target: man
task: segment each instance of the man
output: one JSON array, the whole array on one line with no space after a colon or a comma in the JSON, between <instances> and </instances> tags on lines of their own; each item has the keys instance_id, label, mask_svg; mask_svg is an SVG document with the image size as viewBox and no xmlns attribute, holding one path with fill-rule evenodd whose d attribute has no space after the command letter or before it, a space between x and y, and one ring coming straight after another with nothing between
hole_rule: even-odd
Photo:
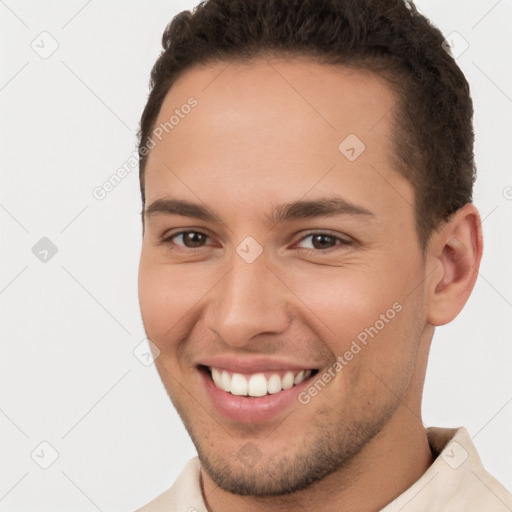
<instances>
[{"instance_id":1,"label":"man","mask_svg":"<svg viewBox=\"0 0 512 512\"><path fill-rule=\"evenodd\" d=\"M144 238L140 264L139 291L142 316L160 377L198 451L173 486L141 511L259 511L263 510L424 511L512 510L512 496L483 468L466 429L424 428L421 417L421 398L429 349L435 327L452 321L465 305L475 283L483 249L479 212L471 202L474 177L472 103L464 76L443 45L444 37L409 2L366 0L210 0L175 17L163 35L163 52L152 70L152 90L142 117L139 146Z\"/></svg>"}]
</instances>

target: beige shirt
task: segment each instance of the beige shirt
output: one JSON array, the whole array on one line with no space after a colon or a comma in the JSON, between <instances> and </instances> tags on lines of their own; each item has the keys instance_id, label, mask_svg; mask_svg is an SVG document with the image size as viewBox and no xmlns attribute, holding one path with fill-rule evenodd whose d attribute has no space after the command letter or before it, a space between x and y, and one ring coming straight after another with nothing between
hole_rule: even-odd
<instances>
[{"instance_id":1,"label":"beige shirt","mask_svg":"<svg viewBox=\"0 0 512 512\"><path fill-rule=\"evenodd\" d=\"M427 433L431 449L434 455L439 454L424 475L402 494L381 510L382 512L512 512L512 495L494 478L485 470L468 433L465 428L451 429L432 427L427 429ZM189 461L172 487L137 512L208 512L202 497L199 478L200 470L199 459L195 457Z\"/></svg>"}]
</instances>

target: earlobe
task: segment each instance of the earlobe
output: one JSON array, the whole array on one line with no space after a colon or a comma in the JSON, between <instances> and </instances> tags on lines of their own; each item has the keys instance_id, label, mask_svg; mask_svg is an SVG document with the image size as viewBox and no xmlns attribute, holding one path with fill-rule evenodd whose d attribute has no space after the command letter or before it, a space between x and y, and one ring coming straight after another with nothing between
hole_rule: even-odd
<instances>
[{"instance_id":1,"label":"earlobe","mask_svg":"<svg viewBox=\"0 0 512 512\"><path fill-rule=\"evenodd\" d=\"M432 235L433 239L430 245L430 254L429 259L439 268L439 272L433 272L428 290L428 322L435 326L443 325L453 320L459 313L468 300L477 278L483 249L483 241L480 216L477 209L472 204L468 204L456 211L448 222Z\"/></svg>"}]
</instances>

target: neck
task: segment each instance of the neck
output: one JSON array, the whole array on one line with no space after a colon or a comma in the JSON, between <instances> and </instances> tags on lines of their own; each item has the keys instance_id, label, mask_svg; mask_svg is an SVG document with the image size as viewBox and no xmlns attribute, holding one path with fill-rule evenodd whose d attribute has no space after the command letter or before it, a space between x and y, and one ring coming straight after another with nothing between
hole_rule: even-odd
<instances>
[{"instance_id":1,"label":"neck","mask_svg":"<svg viewBox=\"0 0 512 512\"><path fill-rule=\"evenodd\" d=\"M296 511L297 507L307 509L319 508L325 512L332 512L341 510L345 512L378 511L401 494L423 475L433 461L432 455L421 419L408 405L403 404L395 413L387 424L361 451L350 463L304 490L283 497L264 497L238 496L219 488L202 469L201 472L201 484L204 500L209 512L233 512L241 510L248 512L277 512Z\"/></svg>"}]
</instances>

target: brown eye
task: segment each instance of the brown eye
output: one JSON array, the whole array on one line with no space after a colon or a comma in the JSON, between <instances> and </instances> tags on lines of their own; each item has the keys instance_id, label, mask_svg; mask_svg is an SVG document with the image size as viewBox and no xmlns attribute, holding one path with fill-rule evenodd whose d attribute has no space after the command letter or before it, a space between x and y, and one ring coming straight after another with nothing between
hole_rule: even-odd
<instances>
[{"instance_id":1,"label":"brown eye","mask_svg":"<svg viewBox=\"0 0 512 512\"><path fill-rule=\"evenodd\" d=\"M327 250L339 245L339 246L350 245L349 241L341 239L340 237L335 236L328 233L311 233L306 236L302 238L299 242L299 247L303 248L307 250L314 250L318 251ZM300 246L300 245L309 238L310 240L309 246Z\"/></svg>"},{"instance_id":2,"label":"brown eye","mask_svg":"<svg viewBox=\"0 0 512 512\"><path fill-rule=\"evenodd\" d=\"M201 248L208 238L208 236L203 233L196 231L182 231L184 232L177 233L167 238L166 241L173 242L174 244L174 239L178 239L181 237L183 243L177 243L177 245L181 245L187 248Z\"/></svg>"},{"instance_id":3,"label":"brown eye","mask_svg":"<svg viewBox=\"0 0 512 512\"><path fill-rule=\"evenodd\" d=\"M332 247L336 245L336 241L334 237L327 235L323 234L319 234L317 235L313 235L312 238L312 244L315 249L326 249Z\"/></svg>"}]
</instances>

